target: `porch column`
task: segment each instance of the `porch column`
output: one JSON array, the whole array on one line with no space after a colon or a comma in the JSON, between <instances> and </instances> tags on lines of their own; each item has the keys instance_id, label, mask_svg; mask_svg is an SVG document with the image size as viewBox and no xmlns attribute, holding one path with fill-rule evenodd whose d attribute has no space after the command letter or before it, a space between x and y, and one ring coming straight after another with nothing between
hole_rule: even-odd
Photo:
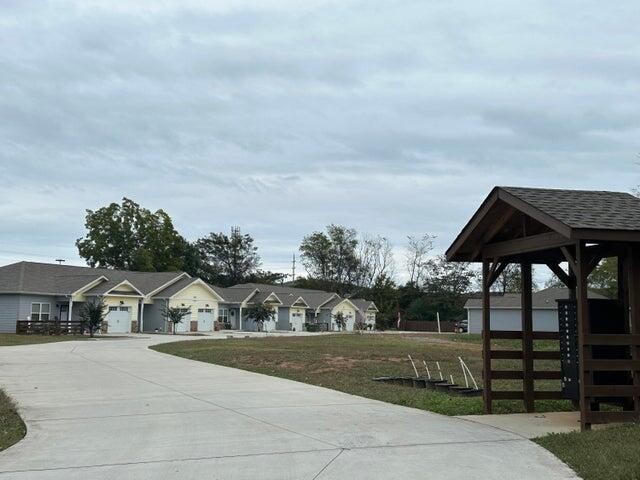
<instances>
[{"instance_id":1,"label":"porch column","mask_svg":"<svg viewBox=\"0 0 640 480\"><path fill-rule=\"evenodd\" d=\"M240 305L239 310L238 326L238 330L241 331L242 331L242 309L243 309L242 305Z\"/></svg>"},{"instance_id":2,"label":"porch column","mask_svg":"<svg viewBox=\"0 0 640 480\"><path fill-rule=\"evenodd\" d=\"M534 412L534 379L533 340L532 296L532 265L528 262L520 264L521 272L521 278L522 282L521 287L522 337L523 359L523 381L524 403L526 412Z\"/></svg>"},{"instance_id":3,"label":"porch column","mask_svg":"<svg viewBox=\"0 0 640 480\"><path fill-rule=\"evenodd\" d=\"M140 312L138 322L138 333L142 333L144 331L143 327L144 307L144 298L140 300Z\"/></svg>"},{"instance_id":4,"label":"porch column","mask_svg":"<svg viewBox=\"0 0 640 480\"><path fill-rule=\"evenodd\" d=\"M485 411L488 415L492 413L491 368L491 347L490 324L490 286L489 282L490 264L488 260L484 258L483 262L482 275L483 299L482 334L483 356L483 396Z\"/></svg>"},{"instance_id":5,"label":"porch column","mask_svg":"<svg viewBox=\"0 0 640 480\"><path fill-rule=\"evenodd\" d=\"M68 308L67 331L70 333L72 331L71 327L71 323L73 316L72 317L73 309L73 299L71 295L69 297Z\"/></svg>"}]
</instances>

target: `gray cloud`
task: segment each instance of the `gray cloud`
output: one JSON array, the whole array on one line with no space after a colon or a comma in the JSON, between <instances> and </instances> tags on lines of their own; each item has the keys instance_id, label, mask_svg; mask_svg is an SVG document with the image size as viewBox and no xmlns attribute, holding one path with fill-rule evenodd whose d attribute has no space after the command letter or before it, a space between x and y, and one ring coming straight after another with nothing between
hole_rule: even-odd
<instances>
[{"instance_id":1,"label":"gray cloud","mask_svg":"<svg viewBox=\"0 0 640 480\"><path fill-rule=\"evenodd\" d=\"M636 36L639 13L633 1L605 5L600 2L459 2L400 0L381 2L349 1L260 1L75 2L62 0L53 2L5 1L0 6L0 149L0 262L63 257L79 262L72 242L83 234L83 211L128 196L152 209L165 208L188 239L238 224L257 238L266 268L284 269L304 234L334 222L385 235L401 246L407 234L436 233L438 249L445 248L493 185L502 184L627 190L639 182L640 117L638 113L640 60Z\"/></svg>"}]
</instances>

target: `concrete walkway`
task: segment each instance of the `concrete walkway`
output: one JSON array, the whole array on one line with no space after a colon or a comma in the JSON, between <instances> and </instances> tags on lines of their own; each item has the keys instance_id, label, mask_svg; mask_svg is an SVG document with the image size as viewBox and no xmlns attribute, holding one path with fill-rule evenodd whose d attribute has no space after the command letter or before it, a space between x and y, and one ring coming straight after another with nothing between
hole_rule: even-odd
<instances>
[{"instance_id":1,"label":"concrete walkway","mask_svg":"<svg viewBox=\"0 0 640 480\"><path fill-rule=\"evenodd\" d=\"M173 479L301 479L338 480L347 479L559 479L576 478L571 470L542 448L516 434L473 422L384 403L304 384L161 354L147 349L148 345L173 338L154 337L59 343L0 348L0 384L17 401L28 428L26 439L0 454L0 480Z\"/></svg>"}]
</instances>

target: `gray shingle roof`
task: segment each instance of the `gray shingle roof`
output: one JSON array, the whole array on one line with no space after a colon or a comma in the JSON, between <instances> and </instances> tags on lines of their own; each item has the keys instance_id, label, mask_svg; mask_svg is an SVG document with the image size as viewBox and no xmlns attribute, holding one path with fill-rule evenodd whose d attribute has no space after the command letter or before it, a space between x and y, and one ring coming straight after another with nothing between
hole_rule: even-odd
<instances>
[{"instance_id":1,"label":"gray shingle roof","mask_svg":"<svg viewBox=\"0 0 640 480\"><path fill-rule=\"evenodd\" d=\"M154 294L154 297L159 298L169 298L180 291L198 280L199 278L185 277L172 284L166 288Z\"/></svg>"},{"instance_id":2,"label":"gray shingle roof","mask_svg":"<svg viewBox=\"0 0 640 480\"><path fill-rule=\"evenodd\" d=\"M20 262L0 267L0 293L36 293L60 295L67 295L72 293L102 276L107 277L108 281L92 290L99 292L107 291L126 279L145 295L184 274L184 272L135 272L98 268L30 262Z\"/></svg>"},{"instance_id":3,"label":"gray shingle roof","mask_svg":"<svg viewBox=\"0 0 640 480\"><path fill-rule=\"evenodd\" d=\"M222 303L236 303L238 304L246 300L256 290L253 288L226 288L210 285L225 301Z\"/></svg>"},{"instance_id":4,"label":"gray shingle roof","mask_svg":"<svg viewBox=\"0 0 640 480\"><path fill-rule=\"evenodd\" d=\"M351 298L349 299L358 309L366 312L370 307L373 307L373 309L377 310L377 308L374 303L373 301L357 298L358 299Z\"/></svg>"},{"instance_id":5,"label":"gray shingle roof","mask_svg":"<svg viewBox=\"0 0 640 480\"><path fill-rule=\"evenodd\" d=\"M532 298L532 305L534 309L557 310L556 300L569 299L569 290L565 288L548 288L533 293ZM491 308L500 309L521 309L521 295L518 293L507 293L503 295L491 295ZM469 309L482 309L482 298L469 298L465 304L464 308ZM605 299L606 297L590 290L588 293L589 298L600 299Z\"/></svg>"},{"instance_id":6,"label":"gray shingle roof","mask_svg":"<svg viewBox=\"0 0 640 480\"><path fill-rule=\"evenodd\" d=\"M566 190L515 187L499 187L503 190L572 228L579 229L636 230L640 230L640 199L628 193L603 191Z\"/></svg>"}]
</instances>

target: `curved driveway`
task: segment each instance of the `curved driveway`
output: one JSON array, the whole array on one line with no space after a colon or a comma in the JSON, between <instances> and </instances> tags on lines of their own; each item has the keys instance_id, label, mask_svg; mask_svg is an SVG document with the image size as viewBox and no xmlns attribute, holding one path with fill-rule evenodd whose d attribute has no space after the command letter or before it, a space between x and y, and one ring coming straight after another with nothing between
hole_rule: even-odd
<instances>
[{"instance_id":1,"label":"curved driveway","mask_svg":"<svg viewBox=\"0 0 640 480\"><path fill-rule=\"evenodd\" d=\"M0 480L101 479L245 479L249 480L320 479L542 479L546 480L576 478L570 470L544 449L514 434L464 420L375 401L322 388L225 367L196 362L147 350L148 345L173 339L169 337L136 337L127 339L58 343L0 348L0 384L17 400L29 430L24 440L0 454Z\"/></svg>"}]
</instances>

